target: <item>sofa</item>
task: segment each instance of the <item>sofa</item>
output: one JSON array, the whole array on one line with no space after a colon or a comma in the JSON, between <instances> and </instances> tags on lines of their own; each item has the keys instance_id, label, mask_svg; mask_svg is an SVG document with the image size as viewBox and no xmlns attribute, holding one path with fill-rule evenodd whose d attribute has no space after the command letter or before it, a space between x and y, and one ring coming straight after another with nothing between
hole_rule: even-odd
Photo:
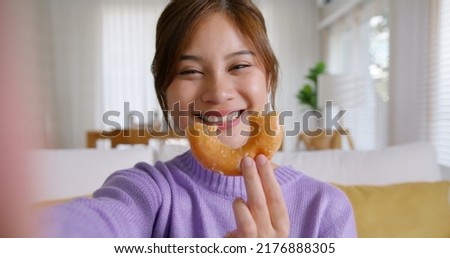
<instances>
[{"instance_id":1,"label":"sofa","mask_svg":"<svg viewBox=\"0 0 450 258\"><path fill-rule=\"evenodd\" d=\"M437 163L435 151L430 144L418 142L390 147L381 150L361 151L340 150L279 152L273 157L273 161L278 164L289 165L307 175L336 186L347 195L353 207L359 237L450 237L450 181L444 179ZM153 146L103 150L104 149L82 149L36 150L31 153L32 161L35 165L36 194L33 201L40 203L64 201L79 196L89 195L103 183L107 176L117 170L132 166L136 163L142 161L153 163L157 160L165 161L189 149L185 141L171 143L159 143Z\"/></svg>"}]
</instances>

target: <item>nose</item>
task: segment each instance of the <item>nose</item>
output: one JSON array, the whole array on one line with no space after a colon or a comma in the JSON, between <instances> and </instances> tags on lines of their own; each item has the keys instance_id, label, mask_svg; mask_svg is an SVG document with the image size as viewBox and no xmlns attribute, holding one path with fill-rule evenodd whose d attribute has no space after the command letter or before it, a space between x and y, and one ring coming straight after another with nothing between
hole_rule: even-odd
<instances>
[{"instance_id":1,"label":"nose","mask_svg":"<svg viewBox=\"0 0 450 258\"><path fill-rule=\"evenodd\" d=\"M231 79L226 77L227 76L223 76L213 75L209 80L205 80L204 88L201 96L201 100L206 103L213 104L221 104L233 99L235 96L235 91L233 83Z\"/></svg>"}]
</instances>

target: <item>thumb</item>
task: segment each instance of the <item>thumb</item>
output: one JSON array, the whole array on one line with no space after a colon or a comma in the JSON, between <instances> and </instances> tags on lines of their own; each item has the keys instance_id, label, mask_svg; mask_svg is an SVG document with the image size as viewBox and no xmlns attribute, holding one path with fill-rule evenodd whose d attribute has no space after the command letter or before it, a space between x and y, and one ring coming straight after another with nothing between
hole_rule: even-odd
<instances>
[{"instance_id":1,"label":"thumb","mask_svg":"<svg viewBox=\"0 0 450 258\"><path fill-rule=\"evenodd\" d=\"M226 234L224 237L225 238L237 238L237 230L233 230L235 231L231 231L227 233Z\"/></svg>"}]
</instances>

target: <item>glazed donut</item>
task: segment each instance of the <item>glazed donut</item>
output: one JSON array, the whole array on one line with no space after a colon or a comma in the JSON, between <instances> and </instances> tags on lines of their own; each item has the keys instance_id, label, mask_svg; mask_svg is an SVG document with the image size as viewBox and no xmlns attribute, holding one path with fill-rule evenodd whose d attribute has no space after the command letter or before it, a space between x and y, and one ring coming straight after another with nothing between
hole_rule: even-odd
<instances>
[{"instance_id":1,"label":"glazed donut","mask_svg":"<svg viewBox=\"0 0 450 258\"><path fill-rule=\"evenodd\" d=\"M271 112L265 115L249 116L248 118L249 124L252 128L249 134L250 135L245 145L237 149L233 149L220 141L217 136L216 127L212 126L208 126L199 122L195 122L188 130L187 136L189 140L192 152L201 165L207 169L226 175L234 176L241 175L240 168L240 164L241 160L244 156L248 156L254 158L259 154L264 154L270 160L281 145L283 137L283 130L282 126L278 124L278 116L275 112Z\"/></svg>"}]
</instances>

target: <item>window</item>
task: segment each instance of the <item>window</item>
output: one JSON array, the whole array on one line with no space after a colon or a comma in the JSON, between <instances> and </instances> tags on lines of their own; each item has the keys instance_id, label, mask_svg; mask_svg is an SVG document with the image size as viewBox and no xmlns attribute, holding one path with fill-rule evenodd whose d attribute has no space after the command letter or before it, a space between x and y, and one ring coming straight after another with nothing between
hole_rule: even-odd
<instances>
[{"instance_id":1,"label":"window","mask_svg":"<svg viewBox=\"0 0 450 258\"><path fill-rule=\"evenodd\" d=\"M430 49L429 58L430 58L428 86L427 93L428 97L427 102L427 117L428 119L426 128L428 141L429 139L436 148L439 164L450 167L450 1L444 1L432 1L430 27L431 31L430 42Z\"/></svg>"},{"instance_id":2,"label":"window","mask_svg":"<svg viewBox=\"0 0 450 258\"><path fill-rule=\"evenodd\" d=\"M154 91L153 77L151 73L151 63L153 59L157 19L167 3L166 1L114 1L110 0L102 2L102 78L102 87L100 96L101 114L111 110L120 112L120 117L110 118L125 128L137 124L147 124L152 117L148 117L148 110L160 110ZM125 117L128 111L138 111L144 115L144 121L139 121L134 117ZM103 124L96 127L102 128L107 126Z\"/></svg>"},{"instance_id":3,"label":"window","mask_svg":"<svg viewBox=\"0 0 450 258\"><path fill-rule=\"evenodd\" d=\"M338 92L344 96L339 99L347 99L348 105L342 123L345 128L349 129L357 149L372 149L387 146L388 130L388 107L389 95L388 91L389 45L389 22L388 9L384 1L373 1L368 4L359 4L343 17L324 30L325 38L325 60L328 66L327 72L333 75L352 75L359 79L352 82L357 88L357 93ZM356 105L351 103L356 101L352 98L358 98Z\"/></svg>"}]
</instances>

